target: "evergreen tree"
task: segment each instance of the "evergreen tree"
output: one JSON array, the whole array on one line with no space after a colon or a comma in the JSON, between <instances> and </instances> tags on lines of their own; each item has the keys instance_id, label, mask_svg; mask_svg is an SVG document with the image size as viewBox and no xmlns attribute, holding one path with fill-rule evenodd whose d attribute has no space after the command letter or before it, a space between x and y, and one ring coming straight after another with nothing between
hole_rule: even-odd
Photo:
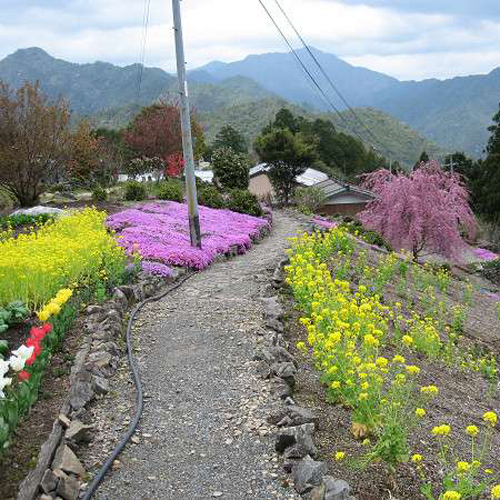
<instances>
[{"instance_id":1,"label":"evergreen tree","mask_svg":"<svg viewBox=\"0 0 500 500\"><path fill-rule=\"evenodd\" d=\"M316 158L314 147L306 141L301 133L294 134L289 129L277 128L272 128L257 138L254 146L262 162L267 163L270 167L268 173L270 180L277 195L282 202L287 206L292 196L296 186L296 177L304 172Z\"/></svg>"},{"instance_id":2,"label":"evergreen tree","mask_svg":"<svg viewBox=\"0 0 500 500\"><path fill-rule=\"evenodd\" d=\"M479 161L477 165L477 174L473 181L472 186L473 194L477 209L490 220L500 221L500 106L499 110L493 118L494 124L487 129L492 133L486 148L487 157L483 162Z\"/></svg>"},{"instance_id":3,"label":"evergreen tree","mask_svg":"<svg viewBox=\"0 0 500 500\"><path fill-rule=\"evenodd\" d=\"M246 140L242 134L236 129L229 125L224 125L221 129L216 136L213 144L212 149L214 151L221 148L230 148L236 153L248 154L248 145Z\"/></svg>"}]
</instances>

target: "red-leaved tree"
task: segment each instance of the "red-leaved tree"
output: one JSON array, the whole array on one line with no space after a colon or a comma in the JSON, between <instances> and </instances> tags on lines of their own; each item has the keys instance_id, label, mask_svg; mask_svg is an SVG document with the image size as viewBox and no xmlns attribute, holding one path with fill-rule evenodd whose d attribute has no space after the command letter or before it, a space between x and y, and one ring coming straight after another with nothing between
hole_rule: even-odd
<instances>
[{"instance_id":1,"label":"red-leaved tree","mask_svg":"<svg viewBox=\"0 0 500 500\"><path fill-rule=\"evenodd\" d=\"M469 204L469 194L459 175L443 171L438 162L431 161L409 174L394 174L384 169L362 176L363 180L362 186L375 194L376 198L368 203L366 210L361 213L359 217L364 226L378 232L396 249L404 248L411 251L416 261L420 253L424 250L460 260L461 253L465 245L461 233L473 238L476 230L476 221Z\"/></svg>"},{"instance_id":2,"label":"red-leaved tree","mask_svg":"<svg viewBox=\"0 0 500 500\"><path fill-rule=\"evenodd\" d=\"M151 158L159 157L166 163L171 155L182 152L182 145L180 119L180 112L178 106L174 104L157 104L144 108L141 112L132 122L127 129L124 136L125 143L139 156ZM198 141L203 144L203 130L191 115L191 122L192 134L196 144Z\"/></svg>"},{"instance_id":3,"label":"red-leaved tree","mask_svg":"<svg viewBox=\"0 0 500 500\"><path fill-rule=\"evenodd\" d=\"M167 164L166 173L167 177L171 177L180 178L184 170L185 163L183 157L182 153L174 153L167 158Z\"/></svg>"}]
</instances>

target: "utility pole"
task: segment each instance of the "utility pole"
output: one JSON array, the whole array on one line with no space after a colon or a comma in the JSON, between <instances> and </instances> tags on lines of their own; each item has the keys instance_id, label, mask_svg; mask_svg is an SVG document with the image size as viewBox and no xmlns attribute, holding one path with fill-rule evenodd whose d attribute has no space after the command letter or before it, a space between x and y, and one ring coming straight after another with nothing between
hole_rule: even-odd
<instances>
[{"instance_id":1,"label":"utility pole","mask_svg":"<svg viewBox=\"0 0 500 500\"><path fill-rule=\"evenodd\" d=\"M183 152L185 167L186 188L187 194L191 245L196 247L201 248L201 237L197 197L194 167L194 160L191 129L190 112L186 74L184 50L181 19L180 0L172 0L176 53L180 100L180 110L182 137Z\"/></svg>"}]
</instances>

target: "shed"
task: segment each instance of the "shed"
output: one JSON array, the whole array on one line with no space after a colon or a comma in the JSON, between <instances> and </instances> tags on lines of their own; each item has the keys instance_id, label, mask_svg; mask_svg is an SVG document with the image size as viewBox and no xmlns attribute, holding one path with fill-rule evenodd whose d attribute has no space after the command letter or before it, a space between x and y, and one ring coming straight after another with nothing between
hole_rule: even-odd
<instances>
[{"instance_id":1,"label":"shed","mask_svg":"<svg viewBox=\"0 0 500 500\"><path fill-rule=\"evenodd\" d=\"M326 202L318 210L318 212L327 215L339 214L352 216L365 209L367 203L374 199L374 194L371 192L337 179L329 179L316 183L315 186L323 191L326 196Z\"/></svg>"},{"instance_id":2,"label":"shed","mask_svg":"<svg viewBox=\"0 0 500 500\"><path fill-rule=\"evenodd\" d=\"M267 173L270 168L266 163L261 163L251 168L249 172L250 179L249 184L249 191L260 197L274 196L274 191ZM327 174L311 168L307 168L303 174L299 175L296 179L297 185L308 187L317 185L320 181L326 181L328 178Z\"/></svg>"}]
</instances>

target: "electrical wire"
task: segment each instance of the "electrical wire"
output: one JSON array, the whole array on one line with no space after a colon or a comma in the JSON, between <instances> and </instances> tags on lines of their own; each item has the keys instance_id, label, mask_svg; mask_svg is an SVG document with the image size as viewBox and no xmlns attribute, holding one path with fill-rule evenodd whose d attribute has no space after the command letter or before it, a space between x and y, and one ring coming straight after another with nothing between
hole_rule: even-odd
<instances>
[{"instance_id":1,"label":"electrical wire","mask_svg":"<svg viewBox=\"0 0 500 500\"><path fill-rule=\"evenodd\" d=\"M139 100L141 90L144 67L146 49L149 20L150 6L151 0L145 0L144 3L142 27L141 43L139 57L139 65L137 85L137 100Z\"/></svg>"},{"instance_id":2,"label":"electrical wire","mask_svg":"<svg viewBox=\"0 0 500 500\"><path fill-rule=\"evenodd\" d=\"M136 410L134 418L127 431L111 453L106 461L96 475L86 491L82 500L90 500L93 496L115 460L122 451L134 433L139 423L142 413L144 404L143 399L143 389L139 371L134 361L131 334L133 322L136 316L145 305L151 302L155 302L163 298L178 288L185 282L198 273L192 272L184 277L178 282L166 290L155 296L146 299L139 303L133 310L128 321L126 333L126 343L129 366L132 373L133 379L136 389Z\"/></svg>"},{"instance_id":3,"label":"electrical wire","mask_svg":"<svg viewBox=\"0 0 500 500\"><path fill-rule=\"evenodd\" d=\"M284 33L281 29L268 9L265 5L262 0L258 0L262 7L289 48L291 52L311 81L316 89L328 105L336 112L339 117L345 124L358 138L362 143L365 140L360 136L356 130L354 130L346 119L328 97L299 56Z\"/></svg>"},{"instance_id":4,"label":"electrical wire","mask_svg":"<svg viewBox=\"0 0 500 500\"><path fill-rule=\"evenodd\" d=\"M298 30L282 7L278 0L274 0L283 15L292 28L306 50L332 88L342 101L347 108L351 113L359 124L365 129L377 145L381 146L387 150L384 146L373 133L370 128L366 125L347 101L327 73L318 59L312 51L309 46L301 35Z\"/></svg>"}]
</instances>

